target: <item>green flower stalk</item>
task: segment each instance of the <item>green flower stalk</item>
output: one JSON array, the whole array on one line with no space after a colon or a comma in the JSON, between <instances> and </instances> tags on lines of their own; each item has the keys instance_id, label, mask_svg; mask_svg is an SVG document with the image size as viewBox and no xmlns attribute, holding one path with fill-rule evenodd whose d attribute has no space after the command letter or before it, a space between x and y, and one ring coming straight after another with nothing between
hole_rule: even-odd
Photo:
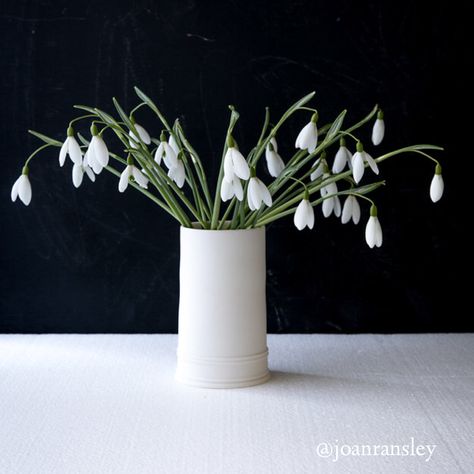
<instances>
[{"instance_id":1,"label":"green flower stalk","mask_svg":"<svg viewBox=\"0 0 474 474\"><path fill-rule=\"evenodd\" d=\"M28 157L20 177L14 183L11 195L13 202L18 198L27 206L31 200L31 184L28 177L31 160L49 147L59 147L59 166L64 166L68 155L73 163L72 175L74 186L80 187L84 173L93 181L104 170L117 177L119 192L125 192L129 186L151 200L186 228L197 224L204 229L247 229L267 225L292 214L295 226L300 230L306 227L312 229L315 221L314 208L321 204L323 215L341 217L342 223L359 223L361 212L357 197L371 202L370 216L366 229L366 241L371 248L382 245L382 232L375 205L366 195L383 185L384 180L360 185L366 168L370 167L375 174L379 173L379 164L392 157L411 152L428 158L436 163L436 170L430 188L430 198L436 202L442 197L444 187L440 164L429 152L443 150L438 146L425 144L409 146L374 157L365 150L356 133L376 117L372 129L372 143L379 146L386 132L383 112L377 106L364 118L351 126L343 127L346 114L345 109L334 120L319 126L320 113L308 105L316 93L308 94L295 103L276 121L271 121L270 110L266 107L264 123L258 141L247 155L238 148L233 135L239 116L234 107L230 105L231 117L223 145L223 152L216 186L210 186L200 157L187 138L178 120L171 126L156 104L139 89L134 88L140 102L127 114L113 98L116 116L97 108L80 105L74 107L86 113L71 120L63 143L38 132L29 131L44 143ZM281 129L296 113L306 115L308 122L300 131L295 142L296 153L284 160L278 153L277 137L280 142L286 139ZM158 134L150 133L134 119L142 106L151 109L159 121ZM106 143L108 135L114 135L120 141L123 154L110 151ZM91 137L89 142L79 133L76 138L75 128L79 127L81 121L90 125ZM261 179L260 162L262 155L270 180ZM327 160L328 153L335 158L330 171ZM345 199L342 209L340 198L344 195ZM350 150L351 145L356 148L353 156Z\"/></svg>"}]
</instances>

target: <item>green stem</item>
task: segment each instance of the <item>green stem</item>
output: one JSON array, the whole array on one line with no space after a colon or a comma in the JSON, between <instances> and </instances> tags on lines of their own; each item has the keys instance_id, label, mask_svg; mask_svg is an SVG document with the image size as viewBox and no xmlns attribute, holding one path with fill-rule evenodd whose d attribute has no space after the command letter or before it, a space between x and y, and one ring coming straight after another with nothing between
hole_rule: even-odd
<instances>
[{"instance_id":1,"label":"green stem","mask_svg":"<svg viewBox=\"0 0 474 474\"><path fill-rule=\"evenodd\" d=\"M45 149L50 146L54 146L55 145L48 144L44 144L38 148L32 153L29 156L25 162L24 166L28 166L31 160L41 151Z\"/></svg>"},{"instance_id":2,"label":"green stem","mask_svg":"<svg viewBox=\"0 0 474 474\"><path fill-rule=\"evenodd\" d=\"M220 190L224 173L224 159L228 148L227 143L229 137L232 133L236 123L239 117L238 113L233 106L229 106L231 111L231 115L225 139L218 177L216 186L214 203L212 211L211 220L211 229L215 229L217 228L220 210L221 200L220 194Z\"/></svg>"}]
</instances>

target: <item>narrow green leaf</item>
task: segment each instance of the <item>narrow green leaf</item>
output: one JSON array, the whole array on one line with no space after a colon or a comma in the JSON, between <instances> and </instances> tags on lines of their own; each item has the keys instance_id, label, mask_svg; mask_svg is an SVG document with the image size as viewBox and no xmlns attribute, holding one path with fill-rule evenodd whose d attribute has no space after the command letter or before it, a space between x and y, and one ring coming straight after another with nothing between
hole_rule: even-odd
<instances>
[{"instance_id":1,"label":"narrow green leaf","mask_svg":"<svg viewBox=\"0 0 474 474\"><path fill-rule=\"evenodd\" d=\"M343 110L339 115L334 121L329 129L327 133L326 140L330 140L338 133L342 126L347 110Z\"/></svg>"},{"instance_id":2,"label":"narrow green leaf","mask_svg":"<svg viewBox=\"0 0 474 474\"><path fill-rule=\"evenodd\" d=\"M40 133L32 130L28 130L29 133L38 138L44 142L50 145L60 147L62 146L62 143L59 141Z\"/></svg>"},{"instance_id":3,"label":"narrow green leaf","mask_svg":"<svg viewBox=\"0 0 474 474\"><path fill-rule=\"evenodd\" d=\"M88 146L90 142L80 133L78 131L77 135L80 141L84 146Z\"/></svg>"},{"instance_id":4,"label":"narrow green leaf","mask_svg":"<svg viewBox=\"0 0 474 474\"><path fill-rule=\"evenodd\" d=\"M158 115L160 115L159 109L158 108L154 102L143 92L137 87L135 85L134 89L138 97L144 102Z\"/></svg>"},{"instance_id":5,"label":"narrow green leaf","mask_svg":"<svg viewBox=\"0 0 474 474\"><path fill-rule=\"evenodd\" d=\"M97 114L96 111L96 109L92 107L81 105L75 105L72 107L79 110L83 110L95 115Z\"/></svg>"},{"instance_id":6,"label":"narrow green leaf","mask_svg":"<svg viewBox=\"0 0 474 474\"><path fill-rule=\"evenodd\" d=\"M127 115L118 102L114 96L113 101L114 105L119 115L123 121L130 130L135 131L135 128Z\"/></svg>"}]
</instances>

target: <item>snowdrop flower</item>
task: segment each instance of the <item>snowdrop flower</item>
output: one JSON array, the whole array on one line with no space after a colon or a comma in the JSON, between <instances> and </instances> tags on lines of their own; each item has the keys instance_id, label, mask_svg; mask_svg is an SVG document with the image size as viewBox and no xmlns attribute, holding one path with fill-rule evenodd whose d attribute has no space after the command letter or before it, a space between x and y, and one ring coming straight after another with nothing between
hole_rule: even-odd
<instances>
[{"instance_id":1,"label":"snowdrop flower","mask_svg":"<svg viewBox=\"0 0 474 474\"><path fill-rule=\"evenodd\" d=\"M352 219L353 223L357 225L360 220L361 212L360 206L355 196L349 195L346 199L343 206L341 220L343 224L347 223Z\"/></svg>"},{"instance_id":2,"label":"snowdrop flower","mask_svg":"<svg viewBox=\"0 0 474 474\"><path fill-rule=\"evenodd\" d=\"M329 217L334 211L334 213L336 217L340 217L341 215L341 205L340 200L338 196L334 196L334 197L324 200L322 206L322 211L325 218Z\"/></svg>"},{"instance_id":3,"label":"snowdrop flower","mask_svg":"<svg viewBox=\"0 0 474 474\"><path fill-rule=\"evenodd\" d=\"M309 198L309 194L306 190L305 196L302 200L298 206L294 215L294 224L299 231L303 230L306 226L311 230L314 226L314 222L315 218L314 214L314 210L310 203Z\"/></svg>"},{"instance_id":4,"label":"snowdrop flower","mask_svg":"<svg viewBox=\"0 0 474 474\"><path fill-rule=\"evenodd\" d=\"M318 141L318 130L316 125L318 118L318 114L317 112L313 114L310 122L301 130L297 138L295 143L295 147L303 150L306 149L309 153L313 153L317 145Z\"/></svg>"},{"instance_id":5,"label":"snowdrop flower","mask_svg":"<svg viewBox=\"0 0 474 474\"><path fill-rule=\"evenodd\" d=\"M228 141L228 148L225 155L224 160L224 179L230 182L234 179L234 175L241 179L246 180L250 179L250 170L247 162L244 157L236 147L235 142L232 136L229 136Z\"/></svg>"},{"instance_id":6,"label":"snowdrop flower","mask_svg":"<svg viewBox=\"0 0 474 474\"><path fill-rule=\"evenodd\" d=\"M171 145L166 141L166 137L163 131L160 137L160 144L157 149L155 153L154 159L157 164L160 165L163 158L165 164L169 170L173 168L178 168L178 161L177 154Z\"/></svg>"},{"instance_id":7,"label":"snowdrop flower","mask_svg":"<svg viewBox=\"0 0 474 474\"><path fill-rule=\"evenodd\" d=\"M431 182L430 189L430 197L433 202L436 202L440 200L443 194L444 190L444 182L442 176L442 171L441 166L437 163L435 170L435 174Z\"/></svg>"},{"instance_id":8,"label":"snowdrop flower","mask_svg":"<svg viewBox=\"0 0 474 474\"><path fill-rule=\"evenodd\" d=\"M85 163L81 164L74 164L72 171L72 177L73 185L78 189L82 183L84 174L85 172L89 178L93 182L95 182L95 175L92 169Z\"/></svg>"},{"instance_id":9,"label":"snowdrop flower","mask_svg":"<svg viewBox=\"0 0 474 474\"><path fill-rule=\"evenodd\" d=\"M377 207L373 204L370 210L370 216L366 226L365 233L366 242L371 249L375 246L379 247L382 245L383 237L381 226L379 220L377 216Z\"/></svg>"},{"instance_id":10,"label":"snowdrop flower","mask_svg":"<svg viewBox=\"0 0 474 474\"><path fill-rule=\"evenodd\" d=\"M379 171L377 164L373 158L366 152L364 150L362 143L358 141L357 146L357 150L352 159L353 175L355 182L359 183L363 176L365 168L365 163L368 163L373 172L378 175Z\"/></svg>"},{"instance_id":11,"label":"snowdrop flower","mask_svg":"<svg viewBox=\"0 0 474 474\"><path fill-rule=\"evenodd\" d=\"M78 142L77 141L74 136L74 129L70 126L67 130L67 137L62 146L60 150L59 157L59 164L61 167L64 165L67 154L73 163L77 163L78 164L82 163L82 152Z\"/></svg>"},{"instance_id":12,"label":"snowdrop flower","mask_svg":"<svg viewBox=\"0 0 474 474\"><path fill-rule=\"evenodd\" d=\"M351 163L352 157L352 153L348 150L346 146L346 142L344 138L340 138L340 146L336 154L332 168L332 172L335 174L339 173L343 171L346 165L351 169L353 168Z\"/></svg>"},{"instance_id":13,"label":"snowdrop flower","mask_svg":"<svg viewBox=\"0 0 474 474\"><path fill-rule=\"evenodd\" d=\"M255 168L252 168L252 177L250 178L247 195L248 203L250 210L254 211L260 209L263 201L268 207L272 207L272 198L270 193L267 187L261 180L257 178L255 172Z\"/></svg>"},{"instance_id":14,"label":"snowdrop flower","mask_svg":"<svg viewBox=\"0 0 474 474\"><path fill-rule=\"evenodd\" d=\"M320 192L322 197L325 198L322 204L322 210L324 217L329 217L333 212L339 218L341 214L341 206L339 197L335 195L338 191L337 184L334 182L332 182L321 188ZM326 172L323 176L323 180L327 179L331 176ZM332 195L334 196L326 198L325 197Z\"/></svg>"},{"instance_id":15,"label":"snowdrop flower","mask_svg":"<svg viewBox=\"0 0 474 474\"><path fill-rule=\"evenodd\" d=\"M28 206L31 201L32 194L32 190L30 182L28 176L29 171L26 165L23 168L21 176L17 179L13 185L11 192L11 199L14 203L19 196L24 205Z\"/></svg>"},{"instance_id":16,"label":"snowdrop flower","mask_svg":"<svg viewBox=\"0 0 474 474\"><path fill-rule=\"evenodd\" d=\"M225 202L235 196L239 201L243 201L243 190L242 185L240 179L235 175L231 182L224 178L221 184L221 188L220 192L222 201Z\"/></svg>"},{"instance_id":17,"label":"snowdrop flower","mask_svg":"<svg viewBox=\"0 0 474 474\"><path fill-rule=\"evenodd\" d=\"M272 138L266 147L265 155L266 159L267 166L269 173L272 177L277 178L281 173L285 167L285 165L281 157L277 151L277 146L275 149L276 141L272 136Z\"/></svg>"},{"instance_id":18,"label":"snowdrop flower","mask_svg":"<svg viewBox=\"0 0 474 474\"><path fill-rule=\"evenodd\" d=\"M185 180L185 169L183 161L181 159L177 159L176 165L169 168L168 175L176 184L179 188L182 188L184 184Z\"/></svg>"},{"instance_id":19,"label":"snowdrop flower","mask_svg":"<svg viewBox=\"0 0 474 474\"><path fill-rule=\"evenodd\" d=\"M320 158L317 159L313 165L314 169L310 176L310 181L314 181L321 177L328 169L327 163L326 160L326 153L324 150L321 154Z\"/></svg>"},{"instance_id":20,"label":"snowdrop flower","mask_svg":"<svg viewBox=\"0 0 474 474\"><path fill-rule=\"evenodd\" d=\"M129 141L130 147L136 149L139 147L139 143L140 141L147 145L151 144L151 138L149 134L144 127L136 123L132 117L131 120L133 124L137 133L138 133L138 138L132 130L129 131L129 136L132 138Z\"/></svg>"},{"instance_id":21,"label":"snowdrop flower","mask_svg":"<svg viewBox=\"0 0 474 474\"><path fill-rule=\"evenodd\" d=\"M121 174L118 187L119 191L123 193L127 189L129 182L130 178L134 177L133 178L139 186L143 188L147 188L148 180L139 169L134 166L133 162L133 158L129 156L127 160L127 166Z\"/></svg>"},{"instance_id":22,"label":"snowdrop flower","mask_svg":"<svg viewBox=\"0 0 474 474\"><path fill-rule=\"evenodd\" d=\"M91 127L91 131L92 137L85 155L84 158L84 164L89 167L91 167L95 174L99 174L106 165L107 167L109 160L109 152L107 147L101 135L98 134L97 128L94 123ZM81 165L83 163L77 163L77 165Z\"/></svg>"},{"instance_id":23,"label":"snowdrop flower","mask_svg":"<svg viewBox=\"0 0 474 474\"><path fill-rule=\"evenodd\" d=\"M173 134L171 134L168 141L169 146L172 148L176 155L178 155L180 151L179 145L178 144Z\"/></svg>"},{"instance_id":24,"label":"snowdrop flower","mask_svg":"<svg viewBox=\"0 0 474 474\"><path fill-rule=\"evenodd\" d=\"M384 137L385 129L384 118L384 114L382 110L378 110L377 118L374 124L372 131L372 142L374 146L375 146L379 145L382 141Z\"/></svg>"}]
</instances>

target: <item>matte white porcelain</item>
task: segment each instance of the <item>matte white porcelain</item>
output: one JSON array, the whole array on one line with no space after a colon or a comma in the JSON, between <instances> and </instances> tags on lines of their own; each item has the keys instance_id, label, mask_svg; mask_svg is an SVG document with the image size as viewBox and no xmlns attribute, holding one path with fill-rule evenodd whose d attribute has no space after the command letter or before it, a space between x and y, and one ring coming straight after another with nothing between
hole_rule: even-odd
<instances>
[{"instance_id":1,"label":"matte white porcelain","mask_svg":"<svg viewBox=\"0 0 474 474\"><path fill-rule=\"evenodd\" d=\"M229 388L250 386L268 381L268 351L266 343L266 291L265 228L245 230L201 230L181 227L179 330L176 379L188 385L211 388Z\"/></svg>"}]
</instances>

